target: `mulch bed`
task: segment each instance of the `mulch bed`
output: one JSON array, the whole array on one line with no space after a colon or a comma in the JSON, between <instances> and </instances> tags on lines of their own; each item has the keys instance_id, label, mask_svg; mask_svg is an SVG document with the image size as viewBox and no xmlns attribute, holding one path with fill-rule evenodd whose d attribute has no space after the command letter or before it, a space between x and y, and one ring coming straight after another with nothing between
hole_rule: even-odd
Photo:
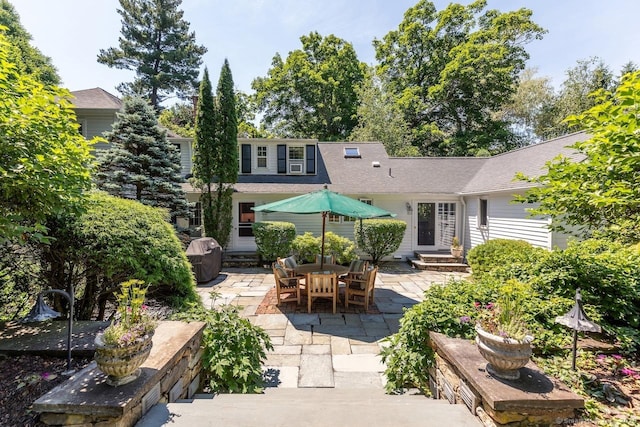
<instances>
[{"instance_id":1,"label":"mulch bed","mask_svg":"<svg viewBox=\"0 0 640 427\"><path fill-rule=\"evenodd\" d=\"M303 294L301 297L301 305L297 304L295 293L285 294L281 294L281 302L279 306L277 303L277 298L275 286L268 291L263 300L258 307L255 314L284 314L307 313L307 297ZM339 300L336 306L336 313L347 314L365 314L365 311L363 306L353 305L349 305L348 310L344 304L344 293L339 294ZM311 313L332 313L332 304L331 300L324 298L317 298L312 302ZM374 302L370 302L367 314L381 314L381 313Z\"/></svg>"}]
</instances>

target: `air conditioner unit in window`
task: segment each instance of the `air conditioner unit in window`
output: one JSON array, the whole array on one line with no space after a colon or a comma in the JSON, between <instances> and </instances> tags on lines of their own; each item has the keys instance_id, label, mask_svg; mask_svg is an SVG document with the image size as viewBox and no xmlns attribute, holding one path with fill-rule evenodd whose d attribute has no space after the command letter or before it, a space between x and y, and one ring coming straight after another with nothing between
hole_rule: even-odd
<instances>
[{"instance_id":1,"label":"air conditioner unit in window","mask_svg":"<svg viewBox=\"0 0 640 427\"><path fill-rule=\"evenodd\" d=\"M289 165L289 173L292 174L299 174L303 173L303 165L298 163L293 163Z\"/></svg>"}]
</instances>

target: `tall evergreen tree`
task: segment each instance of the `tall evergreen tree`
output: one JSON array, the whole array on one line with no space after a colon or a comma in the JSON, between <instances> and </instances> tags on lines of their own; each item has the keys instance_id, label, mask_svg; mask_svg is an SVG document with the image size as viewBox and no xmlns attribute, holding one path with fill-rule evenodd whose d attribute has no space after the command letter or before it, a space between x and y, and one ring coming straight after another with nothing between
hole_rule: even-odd
<instances>
[{"instance_id":1,"label":"tall evergreen tree","mask_svg":"<svg viewBox=\"0 0 640 427\"><path fill-rule=\"evenodd\" d=\"M9 59L15 63L20 73L29 75L41 83L47 85L60 85L60 80L56 69L52 64L51 59L40 52L41 51L30 44L32 37L21 24L19 16L12 4L5 0L0 0L0 26L7 27L5 35L11 46L9 53Z\"/></svg>"},{"instance_id":2,"label":"tall evergreen tree","mask_svg":"<svg viewBox=\"0 0 640 427\"><path fill-rule=\"evenodd\" d=\"M209 232L215 229L212 212L213 208L212 187L215 177L215 164L217 160L215 154L216 125L215 120L215 105L208 70L205 68L199 91L196 114L192 169L193 178L192 183L194 187L200 188L201 194L200 200L203 207L203 222L205 233L211 237Z\"/></svg>"},{"instance_id":3,"label":"tall evergreen tree","mask_svg":"<svg viewBox=\"0 0 640 427\"><path fill-rule=\"evenodd\" d=\"M215 121L216 133L213 155L214 159L213 170L217 183L216 194L212 204L212 223L215 229L206 231L207 235L215 238L221 246L225 246L229 241L232 225L232 206L233 184L237 182L238 170L237 123L235 95L231 70L227 59L225 59L220 75L216 95Z\"/></svg>"},{"instance_id":4,"label":"tall evergreen tree","mask_svg":"<svg viewBox=\"0 0 640 427\"><path fill-rule=\"evenodd\" d=\"M112 145L110 149L99 152L97 172L94 177L97 186L108 193L125 198L137 200L147 205L166 208L172 217L189 217L189 209L185 194L180 184L185 181L180 174L181 169L179 153L167 139L166 131L160 128L154 111L147 101L138 97L126 98L122 109L112 127L112 131L105 135Z\"/></svg>"},{"instance_id":5,"label":"tall evergreen tree","mask_svg":"<svg viewBox=\"0 0 640 427\"><path fill-rule=\"evenodd\" d=\"M121 8L116 10L122 17L121 35L118 48L101 49L96 61L111 67L136 71L136 77L133 82L121 83L117 90L126 95L137 95L147 98L157 110L163 101L174 94L183 100L193 94L196 87L199 70L206 47L195 44L195 32L189 32L189 23L183 19L183 11L178 9L183 0L119 0Z\"/></svg>"}]
</instances>

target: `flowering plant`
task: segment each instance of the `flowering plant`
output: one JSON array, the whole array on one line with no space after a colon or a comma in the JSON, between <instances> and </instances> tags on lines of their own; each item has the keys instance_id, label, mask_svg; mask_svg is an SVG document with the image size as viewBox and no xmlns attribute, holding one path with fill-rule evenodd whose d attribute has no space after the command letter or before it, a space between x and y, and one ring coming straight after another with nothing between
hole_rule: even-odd
<instances>
[{"instance_id":1,"label":"flowering plant","mask_svg":"<svg viewBox=\"0 0 640 427\"><path fill-rule=\"evenodd\" d=\"M495 303L491 302L484 304L475 301L474 306L477 312L477 326L487 332L504 338L508 338L523 342L531 342L534 338L529 335L529 331L526 323L523 318L522 303L522 299L525 293L523 285L515 281L509 281L506 285L502 287L500 295Z\"/></svg>"},{"instance_id":2,"label":"flowering plant","mask_svg":"<svg viewBox=\"0 0 640 427\"><path fill-rule=\"evenodd\" d=\"M147 336L152 334L158 322L152 317L146 313L147 307L144 303L145 296L148 286L144 286L144 281L133 279L128 281L121 283L121 292L117 295L118 307L118 314L119 318L106 328L102 337L102 340L105 345L119 347L125 347L143 339Z\"/></svg>"}]
</instances>

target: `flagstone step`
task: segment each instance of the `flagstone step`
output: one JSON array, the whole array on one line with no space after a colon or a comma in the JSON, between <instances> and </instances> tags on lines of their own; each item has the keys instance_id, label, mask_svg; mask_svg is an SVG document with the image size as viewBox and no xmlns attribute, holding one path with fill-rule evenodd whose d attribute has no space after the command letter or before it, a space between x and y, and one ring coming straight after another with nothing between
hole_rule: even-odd
<instances>
[{"instance_id":1,"label":"flagstone step","mask_svg":"<svg viewBox=\"0 0 640 427\"><path fill-rule=\"evenodd\" d=\"M418 394L390 395L379 389L333 388L275 388L266 390L264 394L241 394L200 395L201 398L166 404L155 405L136 425L137 427L166 426L176 427L187 426L220 426L233 427L258 426L265 427L302 425L311 427L320 426L381 427L394 426L441 426L448 425L460 427L470 426L477 427L482 425L478 419L472 415L465 405L451 404L444 400L435 400Z\"/></svg>"},{"instance_id":2,"label":"flagstone step","mask_svg":"<svg viewBox=\"0 0 640 427\"><path fill-rule=\"evenodd\" d=\"M260 258L256 251L223 251L222 266L226 268L241 267L252 267L259 266L260 262Z\"/></svg>"},{"instance_id":3,"label":"flagstone step","mask_svg":"<svg viewBox=\"0 0 640 427\"><path fill-rule=\"evenodd\" d=\"M413 258L408 260L414 268L421 270L425 270L443 272L469 272L469 267L467 264L459 262L426 262L422 260Z\"/></svg>"}]
</instances>

